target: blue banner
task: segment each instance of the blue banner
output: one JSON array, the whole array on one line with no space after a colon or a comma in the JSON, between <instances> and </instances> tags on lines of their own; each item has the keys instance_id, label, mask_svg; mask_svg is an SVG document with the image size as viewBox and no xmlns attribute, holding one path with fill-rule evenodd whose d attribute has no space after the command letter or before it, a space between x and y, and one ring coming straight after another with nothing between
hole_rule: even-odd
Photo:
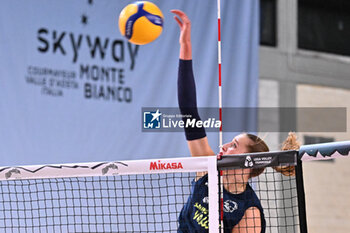
<instances>
[{"instance_id":1,"label":"blue banner","mask_svg":"<svg viewBox=\"0 0 350 233\"><path fill-rule=\"evenodd\" d=\"M179 49L179 28L169 10L180 9L187 13L192 22L192 34L194 69L197 85L198 107L218 107L217 5L215 0L202 0L152 1L160 8L164 15L163 31L159 38L150 44L139 46L129 43L120 33L118 27L118 19L120 11L132 1L123 0L113 1L104 0L54 1L29 1L25 0L11 1L7 0L0 2L0 152L2 165L12 165L121 160L132 159L189 156L184 134L180 132L148 133L143 132L142 108L177 107L176 85ZM258 0L221 1L223 100L223 107L255 107L257 103L258 71L258 17L259 7ZM218 148L218 133L207 133L213 149ZM234 134L225 133L224 140L231 140Z\"/></svg>"}]
</instances>

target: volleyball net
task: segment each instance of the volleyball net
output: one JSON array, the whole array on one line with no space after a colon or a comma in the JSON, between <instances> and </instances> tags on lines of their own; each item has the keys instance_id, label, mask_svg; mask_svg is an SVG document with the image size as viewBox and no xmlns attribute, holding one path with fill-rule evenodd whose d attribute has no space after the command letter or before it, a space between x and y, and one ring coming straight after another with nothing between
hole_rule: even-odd
<instances>
[{"instance_id":1,"label":"volleyball net","mask_svg":"<svg viewBox=\"0 0 350 233\"><path fill-rule=\"evenodd\" d=\"M191 224L197 224L211 232L227 232L230 224L223 216L233 214L240 209L239 205L249 202L250 194L241 195L252 189L261 204L263 219L257 224L266 225L266 232L306 232L305 201L302 181L301 160L310 160L349 156L350 142L305 147L298 151L255 153L227 156L217 159L217 156L108 162L54 165L9 167L0 167L0 232L170 232L177 232L189 218L183 218L184 208L190 208L194 211L190 214ZM247 173L252 174L256 171L259 175L249 180L249 187L242 181ZM202 180L206 191L195 192L196 187ZM237 195L232 200L227 195Z\"/></svg>"}]
</instances>

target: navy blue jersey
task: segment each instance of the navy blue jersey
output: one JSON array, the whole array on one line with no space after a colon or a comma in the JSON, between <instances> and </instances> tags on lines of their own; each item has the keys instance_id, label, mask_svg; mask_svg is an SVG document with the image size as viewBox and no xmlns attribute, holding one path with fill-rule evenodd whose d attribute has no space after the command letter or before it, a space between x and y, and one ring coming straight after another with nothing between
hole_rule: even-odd
<instances>
[{"instance_id":1,"label":"navy blue jersey","mask_svg":"<svg viewBox=\"0 0 350 233\"><path fill-rule=\"evenodd\" d=\"M182 209L178 220L179 224L178 233L207 233L209 228L208 195L208 177L206 174L197 181L193 181L190 196ZM224 191L224 233L230 233L235 225L239 223L247 209L251 207L256 207L260 210L261 224L262 226L261 233L265 233L266 226L262 207L260 201L248 183L246 189L243 193L237 194L232 194L225 190Z\"/></svg>"}]
</instances>

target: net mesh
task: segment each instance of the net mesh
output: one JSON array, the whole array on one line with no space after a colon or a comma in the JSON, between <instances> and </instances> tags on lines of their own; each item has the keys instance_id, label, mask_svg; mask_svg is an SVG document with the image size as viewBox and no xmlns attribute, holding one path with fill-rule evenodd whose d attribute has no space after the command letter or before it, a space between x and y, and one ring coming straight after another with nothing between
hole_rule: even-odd
<instances>
[{"instance_id":1,"label":"net mesh","mask_svg":"<svg viewBox=\"0 0 350 233\"><path fill-rule=\"evenodd\" d=\"M263 229L268 233L296 233L300 232L298 209L298 200L296 179L294 175L286 176L268 166L260 175L253 178L249 179L248 186L245 182L246 177L249 177L254 169L233 169L227 168L222 171L222 177L221 182L223 187L222 202L221 206L223 215L224 232L231 232L234 226L235 232L246 233L249 228L254 228L256 232L264 232ZM256 208L256 211L252 211L248 215L247 210L248 208ZM237 213L242 207L246 212Z\"/></svg>"},{"instance_id":2,"label":"net mesh","mask_svg":"<svg viewBox=\"0 0 350 233\"><path fill-rule=\"evenodd\" d=\"M187 233L186 223L202 227L204 232L208 230L209 205L208 186L207 172L192 170L164 171L168 165L155 167L154 163L149 161L140 161L145 163L146 170L159 169L151 173L130 175L122 174L56 178L24 178L24 171L43 171L47 168L56 172L58 166L42 167L34 170L18 168L23 174L14 172L16 169L2 169L11 172L11 177L5 175L0 182L0 232L106 232L177 232L181 227ZM246 218L245 222L254 221L248 227L257 226L256 232L262 232L266 225L266 233L280 233L299 232L298 205L297 187L295 176L285 176L270 167L266 168L263 173L249 180L249 189L244 177L251 173L252 169L232 168L226 165L222 172L221 184L224 188L223 199L221 203L224 216L224 232L231 232L234 224L238 232L247 232L247 226L243 227L232 219L241 220L245 211L240 214L241 205L245 205L254 199L254 206L261 206L263 216L256 212ZM98 164L93 166L79 166L83 169L95 169L99 167L104 175L104 168ZM184 207L192 209L191 213L187 217L181 214ZM133 166L128 162L129 166L120 166L118 172L122 172L123 168L128 169ZM245 162L245 156L242 161L234 164L240 164ZM66 169L73 169L77 166L70 166ZM213 173L216 178L218 170ZM12 177L20 174L22 177ZM159 160L156 164L162 164ZM183 167L188 166L182 163ZM256 194L256 199L252 198Z\"/></svg>"},{"instance_id":3,"label":"net mesh","mask_svg":"<svg viewBox=\"0 0 350 233\"><path fill-rule=\"evenodd\" d=\"M190 185L195 173L166 173L164 174L153 174L131 175L64 178L0 181L0 232L110 232L177 232L177 221L178 215L190 192Z\"/></svg>"},{"instance_id":4,"label":"net mesh","mask_svg":"<svg viewBox=\"0 0 350 233\"><path fill-rule=\"evenodd\" d=\"M287 233L291 232L295 233L299 232L298 198L296 180L295 176L285 176L270 167L265 169L264 173L257 177L252 179L252 185L255 189L256 193L260 200L263 208L266 222L266 232L277 233Z\"/></svg>"}]
</instances>

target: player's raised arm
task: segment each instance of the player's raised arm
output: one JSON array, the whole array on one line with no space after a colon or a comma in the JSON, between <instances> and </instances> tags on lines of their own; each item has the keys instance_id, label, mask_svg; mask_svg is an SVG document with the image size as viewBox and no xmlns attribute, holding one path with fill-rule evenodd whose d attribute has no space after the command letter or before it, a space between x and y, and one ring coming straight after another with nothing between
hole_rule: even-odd
<instances>
[{"instance_id":1,"label":"player's raised arm","mask_svg":"<svg viewBox=\"0 0 350 233\"><path fill-rule=\"evenodd\" d=\"M190 119L200 120L197 108L196 95L196 90L193 72L192 67L192 57L191 34L191 23L189 19L185 13L179 10L172 10L171 12L175 14L174 18L178 24L180 29L180 36L179 40L180 46L178 81L178 101L180 110L182 115L191 115ZM213 155L215 154L210 147L206 135L204 128L195 128L185 127L185 132L188 143L189 149L192 156L196 156Z\"/></svg>"}]
</instances>

